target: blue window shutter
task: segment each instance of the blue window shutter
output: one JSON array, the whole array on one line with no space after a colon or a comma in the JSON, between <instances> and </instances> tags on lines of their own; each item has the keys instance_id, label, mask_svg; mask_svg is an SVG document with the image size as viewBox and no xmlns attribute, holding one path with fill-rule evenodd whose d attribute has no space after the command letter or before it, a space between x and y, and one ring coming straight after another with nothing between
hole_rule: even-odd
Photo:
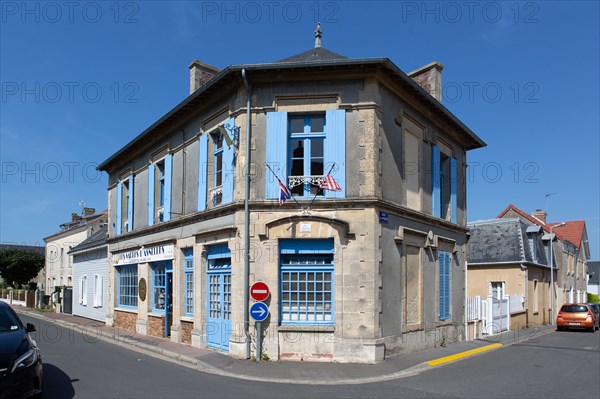
<instances>
[{"instance_id":1,"label":"blue window shutter","mask_svg":"<svg viewBox=\"0 0 600 399\"><path fill-rule=\"evenodd\" d=\"M346 174L345 162L346 158L346 114L345 110L328 110L326 113L326 135L324 148L325 168L324 173L327 173L335 162L335 166L330 175L337 181L342 190L337 192L328 190L325 191L325 198L344 198L346 191L346 184L345 180Z\"/></svg>"},{"instance_id":2,"label":"blue window shutter","mask_svg":"<svg viewBox=\"0 0 600 399\"><path fill-rule=\"evenodd\" d=\"M122 221L122 184L123 183L119 182L116 187L116 235L120 235L122 233L121 229Z\"/></svg>"},{"instance_id":3,"label":"blue window shutter","mask_svg":"<svg viewBox=\"0 0 600 399\"><path fill-rule=\"evenodd\" d=\"M208 167L208 138L209 134L206 133L199 137L198 177L198 211L204 211L207 207L207 187L208 179L207 175Z\"/></svg>"},{"instance_id":4,"label":"blue window shutter","mask_svg":"<svg viewBox=\"0 0 600 399\"><path fill-rule=\"evenodd\" d=\"M284 185L287 185L287 139L288 135L287 128L287 112L267 112L266 140L266 162L277 175ZM265 180L266 184L265 191L265 199L275 199L279 198L279 186L276 179L268 169L265 172Z\"/></svg>"},{"instance_id":5,"label":"blue window shutter","mask_svg":"<svg viewBox=\"0 0 600 399\"><path fill-rule=\"evenodd\" d=\"M439 253L439 289L438 302L439 320L447 320L450 316L450 253L441 251Z\"/></svg>"},{"instance_id":6,"label":"blue window shutter","mask_svg":"<svg viewBox=\"0 0 600 399\"><path fill-rule=\"evenodd\" d=\"M127 204L128 208L127 207L128 212L127 216L128 224L127 231L129 232L133 230L133 217L134 211L133 207L134 201L134 179L133 175L129 177L129 181L128 206Z\"/></svg>"},{"instance_id":7,"label":"blue window shutter","mask_svg":"<svg viewBox=\"0 0 600 399\"><path fill-rule=\"evenodd\" d=\"M443 301L444 301L444 294L443 271L443 262L442 258L443 258L441 251L438 257L438 319L441 320L443 319L444 305Z\"/></svg>"},{"instance_id":8,"label":"blue window shutter","mask_svg":"<svg viewBox=\"0 0 600 399\"><path fill-rule=\"evenodd\" d=\"M451 314L450 313L451 294L450 279L450 263L451 257L450 253L446 253L446 299L446 309L445 315L447 319L449 319Z\"/></svg>"},{"instance_id":9,"label":"blue window shutter","mask_svg":"<svg viewBox=\"0 0 600 399\"><path fill-rule=\"evenodd\" d=\"M164 160L164 172L165 176L164 193L163 219L165 222L170 220L171 203L172 193L172 154L168 154Z\"/></svg>"},{"instance_id":10,"label":"blue window shutter","mask_svg":"<svg viewBox=\"0 0 600 399\"><path fill-rule=\"evenodd\" d=\"M432 200L432 215L435 217L439 217L441 216L440 212L441 208L440 203L440 182L441 178L440 173L440 149L432 144L432 192L431 196Z\"/></svg>"},{"instance_id":11,"label":"blue window shutter","mask_svg":"<svg viewBox=\"0 0 600 399\"><path fill-rule=\"evenodd\" d=\"M222 204L233 202L234 190L235 175L234 152L234 145L228 146L224 141L223 156L223 184ZM230 136L233 136L234 126L234 118L230 118L225 124L227 132Z\"/></svg>"},{"instance_id":12,"label":"blue window shutter","mask_svg":"<svg viewBox=\"0 0 600 399\"><path fill-rule=\"evenodd\" d=\"M148 226L152 226L154 224L155 206L154 201L155 191L154 187L155 173L155 164L151 163L148 167Z\"/></svg>"},{"instance_id":13,"label":"blue window shutter","mask_svg":"<svg viewBox=\"0 0 600 399\"><path fill-rule=\"evenodd\" d=\"M455 158L451 157L450 160L450 194L451 216L451 222L457 223L457 163Z\"/></svg>"}]
</instances>

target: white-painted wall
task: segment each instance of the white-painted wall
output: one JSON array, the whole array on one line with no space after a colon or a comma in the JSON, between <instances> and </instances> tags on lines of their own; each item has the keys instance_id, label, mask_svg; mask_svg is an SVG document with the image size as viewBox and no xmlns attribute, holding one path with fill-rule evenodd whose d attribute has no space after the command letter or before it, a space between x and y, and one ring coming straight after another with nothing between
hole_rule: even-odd
<instances>
[{"instance_id":1,"label":"white-painted wall","mask_svg":"<svg viewBox=\"0 0 600 399\"><path fill-rule=\"evenodd\" d=\"M80 316L100 321L105 322L108 311L108 265L107 250L104 246L102 249L91 252L75 255L73 266L73 315ZM95 284L96 276L102 280L102 294L99 302L95 304L94 301L96 293L96 288ZM87 293L84 295L85 299L82 304L81 289L81 281L83 277L87 277Z\"/></svg>"}]
</instances>

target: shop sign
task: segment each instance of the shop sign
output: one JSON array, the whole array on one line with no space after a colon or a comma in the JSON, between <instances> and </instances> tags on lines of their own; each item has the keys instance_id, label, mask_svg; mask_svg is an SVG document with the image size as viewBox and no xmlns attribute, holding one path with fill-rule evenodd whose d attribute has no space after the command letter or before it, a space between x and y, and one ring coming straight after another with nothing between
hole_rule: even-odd
<instances>
[{"instance_id":1,"label":"shop sign","mask_svg":"<svg viewBox=\"0 0 600 399\"><path fill-rule=\"evenodd\" d=\"M174 258L174 244L169 244L167 245L162 245L145 248L141 248L136 250L115 254L113 256L113 265L118 266L116 265L133 264L146 263L172 259Z\"/></svg>"}]
</instances>

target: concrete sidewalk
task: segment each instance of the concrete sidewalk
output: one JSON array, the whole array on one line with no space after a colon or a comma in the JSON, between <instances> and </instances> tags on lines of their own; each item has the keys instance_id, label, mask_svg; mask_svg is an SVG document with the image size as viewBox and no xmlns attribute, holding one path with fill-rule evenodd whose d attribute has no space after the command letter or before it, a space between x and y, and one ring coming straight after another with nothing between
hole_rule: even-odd
<instances>
[{"instance_id":1,"label":"concrete sidewalk","mask_svg":"<svg viewBox=\"0 0 600 399\"><path fill-rule=\"evenodd\" d=\"M129 349L165 359L203 372L247 380L282 383L330 385L343 384L361 384L400 378L417 374L430 369L507 345L554 332L554 326L544 326L523 330L510 331L482 340L463 342L407 354L393 355L376 364L356 364L282 361L257 363L249 360L238 360L220 352L174 343L167 339L142 335L121 329L106 326L104 323L71 315L36 311L32 309L17 306L13 307L18 313L51 322L82 332L88 341L100 340L123 346Z\"/></svg>"}]
</instances>

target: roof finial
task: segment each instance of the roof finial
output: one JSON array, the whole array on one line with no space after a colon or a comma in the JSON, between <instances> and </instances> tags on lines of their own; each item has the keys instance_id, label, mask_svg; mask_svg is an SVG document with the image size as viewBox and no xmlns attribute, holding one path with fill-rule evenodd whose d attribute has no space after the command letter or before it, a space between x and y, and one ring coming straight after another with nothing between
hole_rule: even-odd
<instances>
[{"instance_id":1,"label":"roof finial","mask_svg":"<svg viewBox=\"0 0 600 399\"><path fill-rule=\"evenodd\" d=\"M321 46L321 39L323 31L320 26L320 22L317 23L317 28L315 31L315 48L320 48Z\"/></svg>"}]
</instances>

